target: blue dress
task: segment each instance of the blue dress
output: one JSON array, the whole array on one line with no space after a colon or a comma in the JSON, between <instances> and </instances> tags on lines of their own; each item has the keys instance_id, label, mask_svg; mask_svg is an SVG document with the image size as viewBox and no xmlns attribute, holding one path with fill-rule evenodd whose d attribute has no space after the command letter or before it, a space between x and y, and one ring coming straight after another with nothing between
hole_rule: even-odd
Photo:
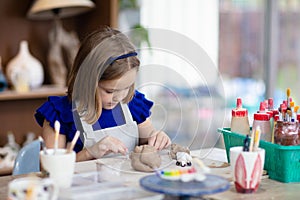
<instances>
[{"instance_id":1,"label":"blue dress","mask_svg":"<svg viewBox=\"0 0 300 200\"><path fill-rule=\"evenodd\" d=\"M50 126L54 128L54 123L57 119L61 124L60 133L66 136L66 141L71 142L77 130L75 124L73 117L72 108L72 102L70 102L67 96L50 96L47 101L42 106L37 109L35 115L35 119L42 128L44 120L50 121ZM129 109L132 115L134 121L135 121L139 124L145 121L151 114L150 110L153 105L153 102L146 99L144 94L137 91L135 91L134 97L128 104ZM110 110L103 109L101 115L98 120L98 123L93 124L93 129L97 130L121 125L125 123L125 119L122 112L121 106L117 105L114 109ZM74 148L76 152L82 151L83 146L82 142L79 138Z\"/></svg>"}]
</instances>

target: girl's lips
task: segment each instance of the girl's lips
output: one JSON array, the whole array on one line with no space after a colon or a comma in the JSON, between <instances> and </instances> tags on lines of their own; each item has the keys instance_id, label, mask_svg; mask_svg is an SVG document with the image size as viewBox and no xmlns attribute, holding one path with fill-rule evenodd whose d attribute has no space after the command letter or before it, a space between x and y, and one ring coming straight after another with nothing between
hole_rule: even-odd
<instances>
[{"instance_id":1,"label":"girl's lips","mask_svg":"<svg viewBox=\"0 0 300 200\"><path fill-rule=\"evenodd\" d=\"M106 106L109 107L114 107L118 104L116 103L107 103Z\"/></svg>"}]
</instances>

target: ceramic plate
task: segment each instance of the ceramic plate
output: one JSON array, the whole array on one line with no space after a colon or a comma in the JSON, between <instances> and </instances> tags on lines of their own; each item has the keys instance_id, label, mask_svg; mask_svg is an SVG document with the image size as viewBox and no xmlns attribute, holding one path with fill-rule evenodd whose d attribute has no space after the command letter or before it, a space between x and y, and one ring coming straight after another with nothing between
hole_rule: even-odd
<instances>
[{"instance_id":1,"label":"ceramic plate","mask_svg":"<svg viewBox=\"0 0 300 200\"><path fill-rule=\"evenodd\" d=\"M203 182L193 181L187 182L177 181L173 181L162 179L156 175L152 175L146 176L140 179L140 185L145 189L150 191L155 192L176 196L199 196L217 193L225 191L230 188L230 183L224 178L216 175L206 174L206 178Z\"/></svg>"}]
</instances>

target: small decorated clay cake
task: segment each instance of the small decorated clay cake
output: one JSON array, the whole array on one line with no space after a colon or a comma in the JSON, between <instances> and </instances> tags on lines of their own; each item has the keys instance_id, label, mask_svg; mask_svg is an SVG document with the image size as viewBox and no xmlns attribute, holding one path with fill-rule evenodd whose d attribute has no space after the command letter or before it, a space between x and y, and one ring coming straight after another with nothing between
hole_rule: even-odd
<instances>
[{"instance_id":1,"label":"small decorated clay cake","mask_svg":"<svg viewBox=\"0 0 300 200\"><path fill-rule=\"evenodd\" d=\"M205 174L209 172L210 170L208 167L203 164L203 162L196 158L193 158L193 162L194 164L197 163L197 168L193 166L185 167L184 168L176 166L169 168L164 169L156 172L156 173L160 178L172 181L181 181L185 182L194 181L204 181L206 177Z\"/></svg>"}]
</instances>

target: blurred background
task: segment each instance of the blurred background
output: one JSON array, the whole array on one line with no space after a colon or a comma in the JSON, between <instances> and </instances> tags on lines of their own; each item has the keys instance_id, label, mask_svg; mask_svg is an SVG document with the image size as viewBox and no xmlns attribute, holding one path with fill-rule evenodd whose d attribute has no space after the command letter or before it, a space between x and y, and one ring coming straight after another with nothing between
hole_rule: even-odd
<instances>
[{"instance_id":1,"label":"blurred background","mask_svg":"<svg viewBox=\"0 0 300 200\"><path fill-rule=\"evenodd\" d=\"M173 95L169 95L164 89L160 89L157 95L153 95L156 102L162 104L169 114L157 116L157 126L161 126L162 119L169 118L169 123L165 124L165 129L168 133L173 134L182 139L192 142L192 147L222 146L222 140L216 132L217 128L230 126L231 111L235 106L237 97L241 97L243 101L243 106L248 109L250 125L253 121L253 115L259 108L260 101L270 98L274 98L274 107L278 108L280 103L286 96L286 89L291 88L293 99L297 105L300 96L298 92L300 86L298 78L300 71L299 53L300 49L300 32L293 27L298 27L300 12L300 1L296 0L217 0L203 1L191 0L187 1L181 0L166 0L162 1L156 0L149 1L145 0L138 1L122 1L119 18L119 29L124 30L135 27L167 29L184 35L201 46L215 65L217 74L206 74L204 79L198 78L188 85L178 83L178 78L164 72L161 78L166 85L172 85ZM181 75L187 70L178 60L163 56L154 58L167 66L178 69ZM142 45L151 47L151 29L147 38ZM148 55L142 55L142 62L148 59L154 59L153 53ZM137 10L129 15L128 4L134 5ZM176 107L176 103L169 103L176 97L182 104ZM178 136L178 125L182 121L182 127ZM151 73L147 72L143 77L149 77ZM216 101L211 103L212 99Z\"/></svg>"}]
</instances>

